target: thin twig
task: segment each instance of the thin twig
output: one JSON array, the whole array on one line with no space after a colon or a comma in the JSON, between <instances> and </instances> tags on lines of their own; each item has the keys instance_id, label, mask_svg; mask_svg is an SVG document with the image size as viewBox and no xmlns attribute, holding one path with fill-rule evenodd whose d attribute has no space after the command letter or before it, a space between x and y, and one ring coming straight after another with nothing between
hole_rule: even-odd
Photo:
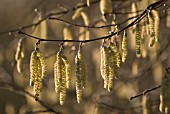
<instances>
[{"instance_id":1,"label":"thin twig","mask_svg":"<svg viewBox=\"0 0 170 114\"><path fill-rule=\"evenodd\" d=\"M155 90L161 87L161 85L158 86L150 89L148 89L137 95L130 97L130 100L133 100L135 98L145 95L145 94Z\"/></svg>"}]
</instances>

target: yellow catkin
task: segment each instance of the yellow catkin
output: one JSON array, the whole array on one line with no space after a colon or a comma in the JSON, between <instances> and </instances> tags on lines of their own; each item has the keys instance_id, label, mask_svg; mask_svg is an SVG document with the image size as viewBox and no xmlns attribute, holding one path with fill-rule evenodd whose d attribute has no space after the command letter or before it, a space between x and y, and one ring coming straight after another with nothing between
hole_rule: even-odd
<instances>
[{"instance_id":1,"label":"yellow catkin","mask_svg":"<svg viewBox=\"0 0 170 114\"><path fill-rule=\"evenodd\" d=\"M162 77L161 85L160 96L160 104L159 108L161 112L163 112L167 114L169 113L170 103L169 104L170 96L170 91L169 93L170 85L170 79L169 81L168 77Z\"/></svg>"},{"instance_id":2,"label":"yellow catkin","mask_svg":"<svg viewBox=\"0 0 170 114\"><path fill-rule=\"evenodd\" d=\"M65 69L66 74L65 72L66 78L66 87L69 88L70 88L71 81L71 77L70 64L66 56L64 55L62 55L62 59L64 63Z\"/></svg>"},{"instance_id":3,"label":"yellow catkin","mask_svg":"<svg viewBox=\"0 0 170 114\"><path fill-rule=\"evenodd\" d=\"M155 42L158 42L159 32L159 25L160 21L159 14L157 10L152 10L152 13L154 18L154 22L155 34Z\"/></svg>"},{"instance_id":4,"label":"yellow catkin","mask_svg":"<svg viewBox=\"0 0 170 114\"><path fill-rule=\"evenodd\" d=\"M42 69L40 59L38 56L37 48L32 52L30 62L30 86L34 86L35 101L36 100L40 99L39 98L40 93L42 90L42 79L41 75L42 75L41 73Z\"/></svg>"},{"instance_id":5,"label":"yellow catkin","mask_svg":"<svg viewBox=\"0 0 170 114\"><path fill-rule=\"evenodd\" d=\"M71 29L69 27L65 27L63 30L64 41L65 40L73 40L73 35L72 37Z\"/></svg>"},{"instance_id":6,"label":"yellow catkin","mask_svg":"<svg viewBox=\"0 0 170 114\"><path fill-rule=\"evenodd\" d=\"M77 102L80 103L82 102L82 80L81 67L81 62L77 54L75 58L76 74L76 90L77 98Z\"/></svg>"},{"instance_id":7,"label":"yellow catkin","mask_svg":"<svg viewBox=\"0 0 170 114\"><path fill-rule=\"evenodd\" d=\"M19 73L23 72L23 59L19 59L18 61L17 59L17 70Z\"/></svg>"},{"instance_id":8,"label":"yellow catkin","mask_svg":"<svg viewBox=\"0 0 170 114\"><path fill-rule=\"evenodd\" d=\"M92 0L87 0L87 6L90 6L90 1Z\"/></svg>"},{"instance_id":9,"label":"yellow catkin","mask_svg":"<svg viewBox=\"0 0 170 114\"><path fill-rule=\"evenodd\" d=\"M126 62L125 61L127 57L128 52L127 47L127 36L125 32L123 37L122 44L122 62Z\"/></svg>"},{"instance_id":10,"label":"yellow catkin","mask_svg":"<svg viewBox=\"0 0 170 114\"><path fill-rule=\"evenodd\" d=\"M135 31L135 35L136 49L136 55L139 56L140 56L141 52L141 30L139 24L137 24L136 27Z\"/></svg>"},{"instance_id":11,"label":"yellow catkin","mask_svg":"<svg viewBox=\"0 0 170 114\"><path fill-rule=\"evenodd\" d=\"M90 22L89 19L89 18L86 12L84 11L82 11L81 14L82 17L85 25L88 26Z\"/></svg>"},{"instance_id":12,"label":"yellow catkin","mask_svg":"<svg viewBox=\"0 0 170 114\"><path fill-rule=\"evenodd\" d=\"M38 56L37 58L37 52L35 51L33 51L31 55L30 64L30 86L34 86L35 79L37 74L37 60Z\"/></svg>"},{"instance_id":13,"label":"yellow catkin","mask_svg":"<svg viewBox=\"0 0 170 114\"><path fill-rule=\"evenodd\" d=\"M20 39L18 43L17 50L15 55L15 59L17 63L17 70L19 73L23 72L23 65L22 64L24 63L22 63L24 56L24 49L22 45L22 40L24 39Z\"/></svg>"},{"instance_id":14,"label":"yellow catkin","mask_svg":"<svg viewBox=\"0 0 170 114\"><path fill-rule=\"evenodd\" d=\"M85 88L86 88L87 84L87 77L86 68L86 64L83 58L82 50L80 48L75 58L76 72L76 88L77 98L77 102L80 103L82 102L82 89Z\"/></svg>"},{"instance_id":15,"label":"yellow catkin","mask_svg":"<svg viewBox=\"0 0 170 114\"><path fill-rule=\"evenodd\" d=\"M81 48L78 52L78 57L80 61L81 64L80 65L82 77L82 80L83 88L86 88L87 86L87 71L86 64L83 57L82 50Z\"/></svg>"},{"instance_id":16,"label":"yellow catkin","mask_svg":"<svg viewBox=\"0 0 170 114\"><path fill-rule=\"evenodd\" d=\"M63 105L65 101L66 95L66 64L65 66L64 62L62 58L62 66L61 64L62 70L62 75L60 85L60 104ZM63 59L63 54L62 57Z\"/></svg>"},{"instance_id":17,"label":"yellow catkin","mask_svg":"<svg viewBox=\"0 0 170 114\"><path fill-rule=\"evenodd\" d=\"M116 58L117 62L117 66L120 67L121 63L121 56L118 48L115 44L111 42L110 45L111 49L114 51Z\"/></svg>"},{"instance_id":18,"label":"yellow catkin","mask_svg":"<svg viewBox=\"0 0 170 114\"><path fill-rule=\"evenodd\" d=\"M41 63L39 58L37 56L37 61L36 59L37 63L36 75L34 83L34 88L35 100L38 100L40 95L40 93L42 90L42 83L41 70Z\"/></svg>"},{"instance_id":19,"label":"yellow catkin","mask_svg":"<svg viewBox=\"0 0 170 114\"><path fill-rule=\"evenodd\" d=\"M152 106L151 101L147 93L145 96L144 94L142 100L143 110L143 114L152 114Z\"/></svg>"},{"instance_id":20,"label":"yellow catkin","mask_svg":"<svg viewBox=\"0 0 170 114\"><path fill-rule=\"evenodd\" d=\"M62 63L63 65L62 59L62 55L60 50L57 54L57 59L54 65L54 75L55 89L55 90L58 94L60 92L62 77Z\"/></svg>"},{"instance_id":21,"label":"yellow catkin","mask_svg":"<svg viewBox=\"0 0 170 114\"><path fill-rule=\"evenodd\" d=\"M112 91L113 85L114 69L114 53L109 46L108 50L109 48L109 71L108 84L108 91Z\"/></svg>"},{"instance_id":22,"label":"yellow catkin","mask_svg":"<svg viewBox=\"0 0 170 114\"><path fill-rule=\"evenodd\" d=\"M100 69L102 77L104 80L104 88L107 88L108 87L108 83L109 71L109 51L107 47L106 46L102 46L100 50L101 56L101 64Z\"/></svg>"},{"instance_id":23,"label":"yellow catkin","mask_svg":"<svg viewBox=\"0 0 170 114\"><path fill-rule=\"evenodd\" d=\"M42 74L42 78L43 80L46 76L46 64L45 59L39 49L38 47L37 50L37 56L38 56L40 60L41 66L42 70L41 68L42 72L41 70Z\"/></svg>"},{"instance_id":24,"label":"yellow catkin","mask_svg":"<svg viewBox=\"0 0 170 114\"><path fill-rule=\"evenodd\" d=\"M107 16L112 13L112 4L111 0L100 0L100 10L104 21L108 20L107 19Z\"/></svg>"},{"instance_id":25,"label":"yellow catkin","mask_svg":"<svg viewBox=\"0 0 170 114\"><path fill-rule=\"evenodd\" d=\"M155 24L154 17L152 12L151 12L149 13L148 14L149 23L150 31L150 41L149 46L152 47L155 43Z\"/></svg>"},{"instance_id":26,"label":"yellow catkin","mask_svg":"<svg viewBox=\"0 0 170 114\"><path fill-rule=\"evenodd\" d=\"M72 20L74 20L80 17L81 13L83 10L83 8L80 8L76 9L76 10L73 15L72 18Z\"/></svg>"}]
</instances>

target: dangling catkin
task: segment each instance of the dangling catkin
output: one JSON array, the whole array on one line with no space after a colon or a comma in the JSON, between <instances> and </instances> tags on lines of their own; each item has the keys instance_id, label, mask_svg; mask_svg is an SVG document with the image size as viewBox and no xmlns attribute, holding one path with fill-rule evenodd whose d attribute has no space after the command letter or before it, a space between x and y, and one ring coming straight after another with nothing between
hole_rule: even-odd
<instances>
[{"instance_id":1,"label":"dangling catkin","mask_svg":"<svg viewBox=\"0 0 170 114\"><path fill-rule=\"evenodd\" d=\"M32 52L30 62L30 86L34 86L35 101L36 100L40 99L39 98L40 93L42 89L42 80L41 73L42 69L40 59L38 56L38 51L37 53L38 48L37 48Z\"/></svg>"},{"instance_id":2,"label":"dangling catkin","mask_svg":"<svg viewBox=\"0 0 170 114\"><path fill-rule=\"evenodd\" d=\"M65 69L66 74L65 72L66 78L66 87L69 88L70 88L71 78L70 68L70 64L66 56L64 55L62 55L62 59L64 63Z\"/></svg>"},{"instance_id":3,"label":"dangling catkin","mask_svg":"<svg viewBox=\"0 0 170 114\"><path fill-rule=\"evenodd\" d=\"M85 25L88 26L89 26L90 20L89 22L89 18L86 12L84 11L82 11L81 14L82 17Z\"/></svg>"},{"instance_id":4,"label":"dangling catkin","mask_svg":"<svg viewBox=\"0 0 170 114\"><path fill-rule=\"evenodd\" d=\"M121 56L118 48L115 44L111 42L110 45L111 49L114 51L116 58L117 62L117 66L120 67L121 61Z\"/></svg>"},{"instance_id":5,"label":"dangling catkin","mask_svg":"<svg viewBox=\"0 0 170 114\"><path fill-rule=\"evenodd\" d=\"M35 79L37 74L37 61L38 57L37 56L37 52L34 50L31 55L30 64L30 86L34 86Z\"/></svg>"},{"instance_id":6,"label":"dangling catkin","mask_svg":"<svg viewBox=\"0 0 170 114\"><path fill-rule=\"evenodd\" d=\"M170 91L169 93L170 85L170 79L169 81L168 77L162 77L161 85L160 96L160 104L159 108L161 112L163 112L167 114L169 113L170 103L169 104L170 98Z\"/></svg>"},{"instance_id":7,"label":"dangling catkin","mask_svg":"<svg viewBox=\"0 0 170 114\"><path fill-rule=\"evenodd\" d=\"M100 10L104 21L106 21L107 16L112 13L112 4L111 0L100 0Z\"/></svg>"},{"instance_id":8,"label":"dangling catkin","mask_svg":"<svg viewBox=\"0 0 170 114\"><path fill-rule=\"evenodd\" d=\"M87 0L87 6L90 6L90 1L92 0Z\"/></svg>"},{"instance_id":9,"label":"dangling catkin","mask_svg":"<svg viewBox=\"0 0 170 114\"><path fill-rule=\"evenodd\" d=\"M17 70L20 74L23 70L23 63L22 63L24 56L24 49L22 45L22 40L24 39L20 39L18 43L18 45L17 50L15 55L15 59L17 63Z\"/></svg>"},{"instance_id":10,"label":"dangling catkin","mask_svg":"<svg viewBox=\"0 0 170 114\"><path fill-rule=\"evenodd\" d=\"M71 29L69 27L65 27L63 30L64 41L65 40L73 40L73 35L72 37Z\"/></svg>"},{"instance_id":11,"label":"dangling catkin","mask_svg":"<svg viewBox=\"0 0 170 114\"><path fill-rule=\"evenodd\" d=\"M141 52L141 30L139 24L136 25L135 34L136 48L136 55L139 56L140 56Z\"/></svg>"},{"instance_id":12,"label":"dangling catkin","mask_svg":"<svg viewBox=\"0 0 170 114\"><path fill-rule=\"evenodd\" d=\"M114 53L109 46L108 50L109 48L109 71L108 84L108 91L112 91L113 85L114 69Z\"/></svg>"},{"instance_id":13,"label":"dangling catkin","mask_svg":"<svg viewBox=\"0 0 170 114\"><path fill-rule=\"evenodd\" d=\"M20 74L23 70L23 59L19 59L18 61L17 59L17 70Z\"/></svg>"},{"instance_id":14,"label":"dangling catkin","mask_svg":"<svg viewBox=\"0 0 170 114\"><path fill-rule=\"evenodd\" d=\"M54 65L54 75L55 89L56 93L59 93L61 91L61 87L62 75L62 64L63 64L61 51L60 50L57 54L57 59Z\"/></svg>"},{"instance_id":15,"label":"dangling catkin","mask_svg":"<svg viewBox=\"0 0 170 114\"><path fill-rule=\"evenodd\" d=\"M39 98L40 93L42 90L42 83L41 70L41 63L39 58L37 56L37 58L36 62L37 60L37 65L36 74L37 72L34 83L34 88L35 100L38 100Z\"/></svg>"},{"instance_id":16,"label":"dangling catkin","mask_svg":"<svg viewBox=\"0 0 170 114\"><path fill-rule=\"evenodd\" d=\"M128 50L127 49L127 36L125 32L123 37L122 44L122 62L126 62L125 61L127 57Z\"/></svg>"},{"instance_id":17,"label":"dangling catkin","mask_svg":"<svg viewBox=\"0 0 170 114\"><path fill-rule=\"evenodd\" d=\"M87 71L86 64L83 57L82 50L81 48L78 52L78 57L81 62L80 66L81 64L81 68L82 80L83 88L86 88L87 86Z\"/></svg>"},{"instance_id":18,"label":"dangling catkin","mask_svg":"<svg viewBox=\"0 0 170 114\"><path fill-rule=\"evenodd\" d=\"M143 110L143 114L152 114L152 108L151 101L148 95L149 94L145 94L145 96L144 94L142 100Z\"/></svg>"},{"instance_id":19,"label":"dangling catkin","mask_svg":"<svg viewBox=\"0 0 170 114\"><path fill-rule=\"evenodd\" d=\"M152 13L154 18L154 22L155 34L155 42L158 42L159 32L159 25L160 21L159 14L157 10L152 10Z\"/></svg>"},{"instance_id":20,"label":"dangling catkin","mask_svg":"<svg viewBox=\"0 0 170 114\"><path fill-rule=\"evenodd\" d=\"M86 88L87 84L87 77L86 68L86 64L83 58L82 51L80 48L75 58L76 72L76 86L77 100L78 103L81 103L82 99L82 88Z\"/></svg>"},{"instance_id":21,"label":"dangling catkin","mask_svg":"<svg viewBox=\"0 0 170 114\"><path fill-rule=\"evenodd\" d=\"M75 58L76 74L76 90L77 98L77 102L80 103L82 102L82 80L81 67L81 62L77 54Z\"/></svg>"},{"instance_id":22,"label":"dangling catkin","mask_svg":"<svg viewBox=\"0 0 170 114\"><path fill-rule=\"evenodd\" d=\"M41 68L42 72L41 70L42 74L42 78L43 80L46 76L46 64L45 59L39 49L38 47L37 50L37 56L39 57L42 69Z\"/></svg>"},{"instance_id":23,"label":"dangling catkin","mask_svg":"<svg viewBox=\"0 0 170 114\"><path fill-rule=\"evenodd\" d=\"M66 93L66 67L63 60L63 54L62 57L62 66L61 64L62 70L62 75L60 85L60 104L63 105L65 101Z\"/></svg>"},{"instance_id":24,"label":"dangling catkin","mask_svg":"<svg viewBox=\"0 0 170 114\"><path fill-rule=\"evenodd\" d=\"M102 77L104 80L104 88L107 88L108 86L109 71L109 51L107 47L105 46L101 46L100 52L101 56L101 64L100 69Z\"/></svg>"},{"instance_id":25,"label":"dangling catkin","mask_svg":"<svg viewBox=\"0 0 170 114\"><path fill-rule=\"evenodd\" d=\"M149 46L152 47L155 43L155 24L154 17L152 12L149 12L148 15L149 22L150 30L150 41Z\"/></svg>"}]
</instances>

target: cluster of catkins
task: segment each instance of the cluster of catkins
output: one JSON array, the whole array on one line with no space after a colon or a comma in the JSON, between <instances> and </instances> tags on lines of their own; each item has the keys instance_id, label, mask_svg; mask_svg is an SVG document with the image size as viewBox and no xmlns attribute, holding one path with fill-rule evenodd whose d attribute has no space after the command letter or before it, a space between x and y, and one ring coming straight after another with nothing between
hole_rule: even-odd
<instances>
[{"instance_id":1,"label":"cluster of catkins","mask_svg":"<svg viewBox=\"0 0 170 114\"><path fill-rule=\"evenodd\" d=\"M63 105L65 101L66 95L66 89L69 89L70 87L71 79L70 64L66 56L63 53L61 48L60 50L57 54L56 59L56 61L54 65L54 75L55 89L56 93L59 93L59 100L61 105ZM42 79L44 79L46 75L46 65L45 60L40 51L38 47L37 46L33 52L32 51L30 62L30 86L34 86L35 98L35 100L38 100L40 93L42 89ZM76 88L77 98L77 102L80 103L82 102L82 92L83 88L86 88L87 84L87 77L86 68L86 64L83 58L82 51L81 47L80 47L77 54L75 58L76 80Z\"/></svg>"},{"instance_id":2,"label":"cluster of catkins","mask_svg":"<svg viewBox=\"0 0 170 114\"><path fill-rule=\"evenodd\" d=\"M38 99L40 95L41 90L42 92L42 78L43 80L46 76L46 65L45 60L40 51L38 47L37 46L33 52L32 51L30 62L30 86L33 86L34 88L35 100L39 100Z\"/></svg>"},{"instance_id":3,"label":"cluster of catkins","mask_svg":"<svg viewBox=\"0 0 170 114\"><path fill-rule=\"evenodd\" d=\"M159 21L160 21L158 12L157 10L153 10L149 12L148 15L149 27L148 25L149 29L149 33L150 37L149 47L153 47L156 42L158 42L159 28ZM136 49L136 54L137 56L141 54L141 43L142 41L141 34L142 29L139 22L135 27L135 33Z\"/></svg>"},{"instance_id":4,"label":"cluster of catkins","mask_svg":"<svg viewBox=\"0 0 170 114\"><path fill-rule=\"evenodd\" d=\"M113 85L113 78L117 78L118 76L118 70L121 64L121 62L125 62L127 55L127 38L125 34L122 41L122 57L121 54L116 44L112 42L111 41L108 47L104 45L104 42L100 49L101 59L100 71L103 79L104 81L104 88L108 90L108 91L112 91Z\"/></svg>"}]
</instances>

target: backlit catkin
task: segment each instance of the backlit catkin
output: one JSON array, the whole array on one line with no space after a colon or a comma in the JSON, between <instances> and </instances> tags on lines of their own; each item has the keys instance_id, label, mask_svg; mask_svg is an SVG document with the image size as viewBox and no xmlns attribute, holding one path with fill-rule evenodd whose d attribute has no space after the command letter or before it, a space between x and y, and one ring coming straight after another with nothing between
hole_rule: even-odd
<instances>
[{"instance_id":1,"label":"backlit catkin","mask_svg":"<svg viewBox=\"0 0 170 114\"><path fill-rule=\"evenodd\" d=\"M142 100L143 110L143 114L152 114L152 106L151 101L148 95L149 94L145 94L145 96L144 94Z\"/></svg>"},{"instance_id":2,"label":"backlit catkin","mask_svg":"<svg viewBox=\"0 0 170 114\"><path fill-rule=\"evenodd\" d=\"M121 56L118 48L115 44L111 42L110 45L111 49L114 51L116 58L117 66L120 67L121 63Z\"/></svg>"},{"instance_id":3,"label":"backlit catkin","mask_svg":"<svg viewBox=\"0 0 170 114\"><path fill-rule=\"evenodd\" d=\"M66 82L66 87L69 88L70 88L71 78L70 68L70 64L66 56L64 55L62 55L62 59L64 63L65 68Z\"/></svg>"},{"instance_id":4,"label":"backlit catkin","mask_svg":"<svg viewBox=\"0 0 170 114\"><path fill-rule=\"evenodd\" d=\"M83 58L82 51L80 48L75 58L76 72L76 88L77 98L77 102L80 103L82 102L82 89L86 87L87 85L87 77L86 68L86 64Z\"/></svg>"},{"instance_id":5,"label":"backlit catkin","mask_svg":"<svg viewBox=\"0 0 170 114\"><path fill-rule=\"evenodd\" d=\"M159 25L160 21L159 14L157 10L153 10L151 11L152 13L154 18L154 22L155 34L155 42L158 42L159 32Z\"/></svg>"},{"instance_id":6,"label":"backlit catkin","mask_svg":"<svg viewBox=\"0 0 170 114\"><path fill-rule=\"evenodd\" d=\"M104 21L108 20L107 19L107 16L112 13L112 4L111 0L100 0L100 10Z\"/></svg>"},{"instance_id":7,"label":"backlit catkin","mask_svg":"<svg viewBox=\"0 0 170 114\"><path fill-rule=\"evenodd\" d=\"M150 41L149 46L152 47L155 43L155 24L154 17L152 12L149 12L148 15L149 22L150 32Z\"/></svg>"},{"instance_id":8,"label":"backlit catkin","mask_svg":"<svg viewBox=\"0 0 170 114\"><path fill-rule=\"evenodd\" d=\"M41 75L43 80L46 76L46 64L45 59L39 49L38 47L37 49L37 55L40 60L42 70L41 68L42 75L41 73Z\"/></svg>"},{"instance_id":9,"label":"backlit catkin","mask_svg":"<svg viewBox=\"0 0 170 114\"><path fill-rule=\"evenodd\" d=\"M141 52L141 30L139 24L136 25L135 34L136 48L136 55L139 56L140 56Z\"/></svg>"},{"instance_id":10,"label":"backlit catkin","mask_svg":"<svg viewBox=\"0 0 170 114\"><path fill-rule=\"evenodd\" d=\"M109 71L109 49L105 46L101 46L100 50L101 60L100 70L102 77L104 80L104 88L107 88L108 86Z\"/></svg>"},{"instance_id":11,"label":"backlit catkin","mask_svg":"<svg viewBox=\"0 0 170 114\"><path fill-rule=\"evenodd\" d=\"M163 112L167 114L169 113L170 104L169 100L170 102L170 90L169 92L170 86L170 79L169 81L168 77L164 76L166 77L162 77L161 85L160 96L160 104L159 108L161 112Z\"/></svg>"},{"instance_id":12,"label":"backlit catkin","mask_svg":"<svg viewBox=\"0 0 170 114\"><path fill-rule=\"evenodd\" d=\"M126 62L125 61L127 57L128 52L127 47L127 36L125 32L123 37L122 44L122 62Z\"/></svg>"},{"instance_id":13,"label":"backlit catkin","mask_svg":"<svg viewBox=\"0 0 170 114\"><path fill-rule=\"evenodd\" d=\"M57 54L57 59L54 65L54 75L55 89L56 93L60 93L61 88L62 74L62 68L63 64L61 51L60 50Z\"/></svg>"},{"instance_id":14,"label":"backlit catkin","mask_svg":"<svg viewBox=\"0 0 170 114\"><path fill-rule=\"evenodd\" d=\"M35 101L36 100L40 99L39 98L40 93L42 89L42 75L41 77L42 73L41 74L42 69L40 59L38 56L37 48L32 52L30 62L30 86L34 86Z\"/></svg>"},{"instance_id":15,"label":"backlit catkin","mask_svg":"<svg viewBox=\"0 0 170 114\"><path fill-rule=\"evenodd\" d=\"M20 74L23 70L23 61L22 63L24 56L24 49L22 45L22 43L23 39L20 39L18 43L17 50L15 55L15 59L17 63L17 70Z\"/></svg>"},{"instance_id":16,"label":"backlit catkin","mask_svg":"<svg viewBox=\"0 0 170 114\"><path fill-rule=\"evenodd\" d=\"M111 49L109 46L108 50L109 48L109 71L108 84L108 89L107 87L108 91L112 91L113 85L114 69L115 71L114 66L114 53Z\"/></svg>"}]
</instances>

